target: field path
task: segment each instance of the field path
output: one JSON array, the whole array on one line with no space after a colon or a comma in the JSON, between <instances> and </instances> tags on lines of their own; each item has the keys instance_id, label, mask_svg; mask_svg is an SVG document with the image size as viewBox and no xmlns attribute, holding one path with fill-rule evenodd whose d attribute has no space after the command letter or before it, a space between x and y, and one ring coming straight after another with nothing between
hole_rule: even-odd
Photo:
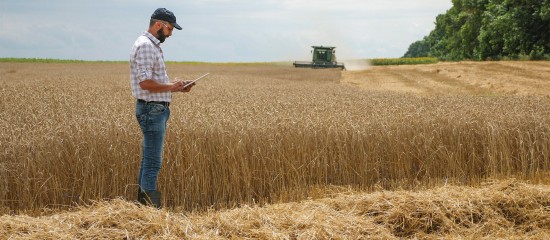
<instances>
[{"instance_id":1,"label":"field path","mask_svg":"<svg viewBox=\"0 0 550 240\"><path fill-rule=\"evenodd\" d=\"M343 72L341 82L376 91L391 91L427 95L459 94L478 95L537 95L550 96L550 61L531 62L506 61L504 62L465 62L441 63L425 65L381 66L377 66L361 71L349 71Z\"/></svg>"}]
</instances>

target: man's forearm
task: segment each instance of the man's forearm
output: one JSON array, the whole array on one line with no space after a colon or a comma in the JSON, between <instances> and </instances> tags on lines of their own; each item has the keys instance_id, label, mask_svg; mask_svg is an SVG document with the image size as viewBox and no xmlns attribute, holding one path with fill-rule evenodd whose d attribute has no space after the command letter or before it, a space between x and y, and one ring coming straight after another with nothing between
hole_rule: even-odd
<instances>
[{"instance_id":1,"label":"man's forearm","mask_svg":"<svg viewBox=\"0 0 550 240\"><path fill-rule=\"evenodd\" d=\"M178 85L183 85L179 82L171 83L160 83L154 80L144 80L139 84L142 89L147 90L151 92L160 92L175 91L179 90L180 86Z\"/></svg>"}]
</instances>

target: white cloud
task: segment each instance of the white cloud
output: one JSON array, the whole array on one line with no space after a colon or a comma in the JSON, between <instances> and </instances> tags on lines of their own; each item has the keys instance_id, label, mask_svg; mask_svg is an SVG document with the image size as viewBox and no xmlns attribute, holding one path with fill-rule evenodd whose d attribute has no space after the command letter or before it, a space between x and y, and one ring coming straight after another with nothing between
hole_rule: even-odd
<instances>
[{"instance_id":1,"label":"white cloud","mask_svg":"<svg viewBox=\"0 0 550 240\"><path fill-rule=\"evenodd\" d=\"M445 12L452 4L450 0L416 0L412 1L398 0L391 1L373 0L283 0L279 1L269 0L210 0L182 1L177 0L153 1L137 0L89 1L52 0L48 1L29 0L25 1L1 1L0 9L0 57L32 57L24 54L40 53L38 57L125 60L136 37L147 28L148 17L158 7L165 7L174 12L184 31L177 31L163 44L166 60L221 61L261 61L294 60L309 55L309 45L336 45L340 54L355 58L386 57L398 57L403 55L409 45L429 33L437 15Z\"/></svg>"}]
</instances>

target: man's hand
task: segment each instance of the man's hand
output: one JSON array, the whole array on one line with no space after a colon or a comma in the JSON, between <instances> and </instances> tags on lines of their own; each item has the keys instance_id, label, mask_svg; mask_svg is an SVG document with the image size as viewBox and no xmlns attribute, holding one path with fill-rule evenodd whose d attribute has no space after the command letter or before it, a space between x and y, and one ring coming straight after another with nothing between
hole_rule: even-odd
<instances>
[{"instance_id":1,"label":"man's hand","mask_svg":"<svg viewBox=\"0 0 550 240\"><path fill-rule=\"evenodd\" d=\"M177 86L179 86L176 91L179 92L189 92L191 89L195 84L196 83L191 83L193 81L191 80L180 80L176 77L175 79L177 83L178 83L182 84ZM189 86L185 87L183 87L189 84L190 82L191 84Z\"/></svg>"},{"instance_id":2,"label":"man's hand","mask_svg":"<svg viewBox=\"0 0 550 240\"><path fill-rule=\"evenodd\" d=\"M172 92L180 92L184 85L183 81L176 81L172 83L174 85L172 85L173 87Z\"/></svg>"},{"instance_id":3,"label":"man's hand","mask_svg":"<svg viewBox=\"0 0 550 240\"><path fill-rule=\"evenodd\" d=\"M188 86L186 87L184 87L182 91L185 92L189 92L194 85L195 87L195 83L191 80L186 80L182 83L184 83L184 86ZM189 85L189 86L186 85L190 84Z\"/></svg>"}]
</instances>

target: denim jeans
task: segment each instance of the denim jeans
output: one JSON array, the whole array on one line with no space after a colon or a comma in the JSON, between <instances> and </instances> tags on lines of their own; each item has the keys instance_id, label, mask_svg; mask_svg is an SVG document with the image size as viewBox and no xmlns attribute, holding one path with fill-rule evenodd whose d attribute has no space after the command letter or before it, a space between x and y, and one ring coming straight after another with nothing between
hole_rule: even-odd
<instances>
[{"instance_id":1,"label":"denim jeans","mask_svg":"<svg viewBox=\"0 0 550 240\"><path fill-rule=\"evenodd\" d=\"M141 191L147 192L152 191L157 191L157 185L158 175L162 165L162 155L167 123L170 115L170 111L168 107L160 104L151 103L137 102L136 105L136 116L143 134L142 149L142 156L141 163L138 175L138 181Z\"/></svg>"}]
</instances>

